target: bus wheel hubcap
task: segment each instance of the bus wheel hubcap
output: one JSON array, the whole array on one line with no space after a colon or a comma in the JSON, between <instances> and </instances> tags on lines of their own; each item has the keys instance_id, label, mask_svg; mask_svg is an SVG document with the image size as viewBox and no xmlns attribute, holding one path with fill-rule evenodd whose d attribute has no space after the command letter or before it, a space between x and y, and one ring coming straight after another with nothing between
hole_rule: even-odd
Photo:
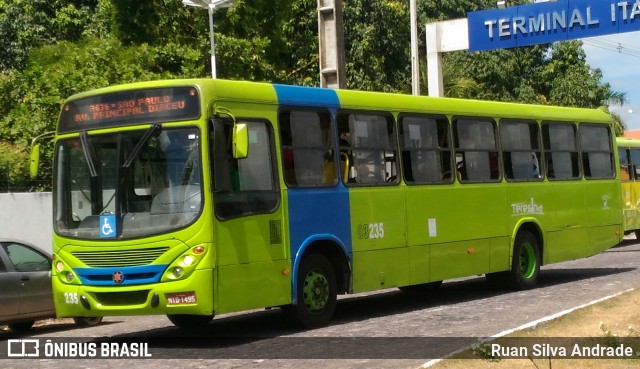
<instances>
[{"instance_id":1,"label":"bus wheel hubcap","mask_svg":"<svg viewBox=\"0 0 640 369\"><path fill-rule=\"evenodd\" d=\"M329 299L329 285L328 281L324 275L318 272L312 271L307 276L304 281L303 294L303 300L309 311L313 312L317 312L323 309L326 305Z\"/></svg>"},{"instance_id":2,"label":"bus wheel hubcap","mask_svg":"<svg viewBox=\"0 0 640 369\"><path fill-rule=\"evenodd\" d=\"M519 257L519 263L520 271L522 276L527 279L532 277L534 273L536 264L536 260L534 250L532 244L526 243L521 249Z\"/></svg>"}]
</instances>

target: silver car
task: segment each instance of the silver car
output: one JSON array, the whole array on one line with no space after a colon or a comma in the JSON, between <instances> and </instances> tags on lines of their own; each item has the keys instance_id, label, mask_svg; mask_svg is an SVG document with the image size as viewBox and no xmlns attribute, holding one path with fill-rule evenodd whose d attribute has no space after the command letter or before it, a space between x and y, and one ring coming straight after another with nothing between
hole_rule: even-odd
<instances>
[{"instance_id":1,"label":"silver car","mask_svg":"<svg viewBox=\"0 0 640 369\"><path fill-rule=\"evenodd\" d=\"M55 313L51 283L51 256L42 250L25 242L0 238L0 325L6 324L14 331L24 331L30 329L37 320L55 318ZM102 321L102 317L92 318L80 318L74 318L75 323L80 326L88 326L98 324Z\"/></svg>"}]
</instances>

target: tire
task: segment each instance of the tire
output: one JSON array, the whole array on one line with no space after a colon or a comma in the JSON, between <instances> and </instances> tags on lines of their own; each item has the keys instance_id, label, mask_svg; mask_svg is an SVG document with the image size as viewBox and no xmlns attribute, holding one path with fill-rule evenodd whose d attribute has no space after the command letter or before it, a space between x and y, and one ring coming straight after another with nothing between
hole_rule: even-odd
<instances>
[{"instance_id":1,"label":"tire","mask_svg":"<svg viewBox=\"0 0 640 369\"><path fill-rule=\"evenodd\" d=\"M414 285L405 286L397 287L403 292L413 294L430 294L435 292L441 285L443 281L436 281L432 282Z\"/></svg>"},{"instance_id":2,"label":"tire","mask_svg":"<svg viewBox=\"0 0 640 369\"><path fill-rule=\"evenodd\" d=\"M90 327L95 326L101 323L103 319L103 317L73 317L73 319L75 323L78 327Z\"/></svg>"},{"instance_id":3,"label":"tire","mask_svg":"<svg viewBox=\"0 0 640 369\"><path fill-rule=\"evenodd\" d=\"M202 327L207 325L211 322L215 315L193 315L177 314L175 315L167 315L168 319L176 326L185 329L193 329Z\"/></svg>"},{"instance_id":4,"label":"tire","mask_svg":"<svg viewBox=\"0 0 640 369\"><path fill-rule=\"evenodd\" d=\"M10 329L16 332L25 332L31 329L35 322L36 321L28 321L26 322L12 323L8 325Z\"/></svg>"},{"instance_id":5,"label":"tire","mask_svg":"<svg viewBox=\"0 0 640 369\"><path fill-rule=\"evenodd\" d=\"M518 290L523 290L530 289L536 286L539 274L541 261L540 249L537 238L527 231L518 232L514 245L511 270L508 273L508 282L511 287Z\"/></svg>"},{"instance_id":6,"label":"tire","mask_svg":"<svg viewBox=\"0 0 640 369\"><path fill-rule=\"evenodd\" d=\"M326 257L318 254L311 254L304 258L301 263L297 276L297 304L285 306L282 311L295 323L299 326L306 328L315 328L327 325L331 319L335 309L337 297L337 290L336 279L333 267Z\"/></svg>"}]
</instances>

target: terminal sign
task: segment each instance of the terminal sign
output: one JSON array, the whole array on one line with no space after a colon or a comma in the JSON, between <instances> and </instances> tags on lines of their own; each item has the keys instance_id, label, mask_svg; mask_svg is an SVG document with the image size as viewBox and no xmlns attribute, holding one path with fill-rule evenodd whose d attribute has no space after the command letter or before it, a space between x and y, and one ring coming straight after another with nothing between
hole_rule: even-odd
<instances>
[{"instance_id":1,"label":"terminal sign","mask_svg":"<svg viewBox=\"0 0 640 369\"><path fill-rule=\"evenodd\" d=\"M613 0L559 0L561 1L530 4L508 7L504 9L493 9L469 13L467 17L469 34L469 51L476 51L516 47L611 34L636 31L640 30L640 0L627 1Z\"/></svg>"}]
</instances>

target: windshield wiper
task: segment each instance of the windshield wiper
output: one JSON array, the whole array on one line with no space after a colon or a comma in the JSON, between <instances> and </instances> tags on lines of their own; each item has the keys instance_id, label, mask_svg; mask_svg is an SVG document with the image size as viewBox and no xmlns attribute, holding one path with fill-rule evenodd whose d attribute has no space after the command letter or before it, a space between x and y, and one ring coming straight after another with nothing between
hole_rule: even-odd
<instances>
[{"instance_id":1,"label":"windshield wiper","mask_svg":"<svg viewBox=\"0 0 640 369\"><path fill-rule=\"evenodd\" d=\"M80 135L80 141L82 149L89 171L91 177L94 178L98 176L96 171L94 162L93 161L91 148L90 144L88 140L88 135L86 130L83 130Z\"/></svg>"},{"instance_id":2,"label":"windshield wiper","mask_svg":"<svg viewBox=\"0 0 640 369\"><path fill-rule=\"evenodd\" d=\"M124 168L130 167L132 163L139 153L150 137L154 134L156 130L161 130L161 123L153 123L153 125L147 130L143 136L138 142L122 166Z\"/></svg>"}]
</instances>

